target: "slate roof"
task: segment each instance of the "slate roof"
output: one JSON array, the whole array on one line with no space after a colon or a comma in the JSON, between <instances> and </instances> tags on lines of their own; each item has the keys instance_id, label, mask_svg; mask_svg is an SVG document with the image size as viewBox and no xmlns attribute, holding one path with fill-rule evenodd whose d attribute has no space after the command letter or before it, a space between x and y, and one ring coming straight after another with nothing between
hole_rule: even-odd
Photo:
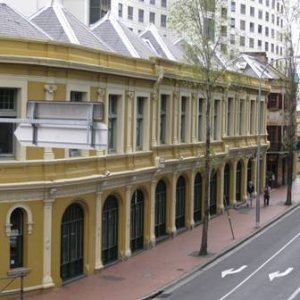
<instances>
[{"instance_id":1,"label":"slate roof","mask_svg":"<svg viewBox=\"0 0 300 300\"><path fill-rule=\"evenodd\" d=\"M250 76L260 78L260 76L265 79L278 79L282 77L282 75L270 65L266 68L267 64L265 63L260 62L260 60L254 56L253 56L246 54L242 54L239 59L236 65L242 73L246 74Z\"/></svg>"},{"instance_id":2,"label":"slate roof","mask_svg":"<svg viewBox=\"0 0 300 300\"><path fill-rule=\"evenodd\" d=\"M106 42L114 51L121 54L130 56L138 58L144 58L146 59L152 56L155 56L155 52L154 52L147 46L145 42L118 20L113 17L109 11L104 17L97 22L91 26L91 30L100 38Z\"/></svg>"},{"instance_id":3,"label":"slate roof","mask_svg":"<svg viewBox=\"0 0 300 300\"><path fill-rule=\"evenodd\" d=\"M165 58L170 60L179 61L180 61L184 60L185 56L183 51L182 48L175 44L174 44L160 33L156 27L152 24L150 24L146 30L140 34L140 37L147 43L150 48L154 50L159 57Z\"/></svg>"},{"instance_id":4,"label":"slate roof","mask_svg":"<svg viewBox=\"0 0 300 300\"><path fill-rule=\"evenodd\" d=\"M93 33L90 28L86 26L66 9L62 6L60 2L55 0L52 0L49 5L45 6L29 18L31 21L41 28L50 36L55 40L63 42L67 42L87 47L94 48L99 50L110 51L112 52L112 49L108 46Z\"/></svg>"},{"instance_id":5,"label":"slate roof","mask_svg":"<svg viewBox=\"0 0 300 300\"><path fill-rule=\"evenodd\" d=\"M18 13L7 5L3 3L0 3L0 36L11 37L40 40L52 40L49 36L39 28L25 17Z\"/></svg>"}]
</instances>

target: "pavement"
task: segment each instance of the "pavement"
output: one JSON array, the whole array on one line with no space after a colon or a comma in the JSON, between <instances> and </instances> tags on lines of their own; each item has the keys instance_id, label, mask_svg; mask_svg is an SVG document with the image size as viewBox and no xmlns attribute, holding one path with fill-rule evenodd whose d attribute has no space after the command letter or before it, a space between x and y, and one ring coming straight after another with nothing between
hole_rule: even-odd
<instances>
[{"instance_id":1,"label":"pavement","mask_svg":"<svg viewBox=\"0 0 300 300\"><path fill-rule=\"evenodd\" d=\"M202 225L196 227L158 244L154 248L141 252L125 261L120 262L104 269L100 272L69 284L43 293L24 297L29 300L94 300L98 299L105 300L121 300L151 299L155 294L159 294L163 289L176 283L215 260L257 233L296 207L300 204L300 177L298 176L293 183L292 198L292 207L284 204L286 197L286 187L271 189L270 206L264 207L262 196L260 210L260 227L256 228L256 214L255 199L251 208L230 209L229 213L234 235L234 240L229 224L228 216L226 212L213 218L209 221L208 244L209 255L205 256L198 256L201 241Z\"/></svg>"}]
</instances>

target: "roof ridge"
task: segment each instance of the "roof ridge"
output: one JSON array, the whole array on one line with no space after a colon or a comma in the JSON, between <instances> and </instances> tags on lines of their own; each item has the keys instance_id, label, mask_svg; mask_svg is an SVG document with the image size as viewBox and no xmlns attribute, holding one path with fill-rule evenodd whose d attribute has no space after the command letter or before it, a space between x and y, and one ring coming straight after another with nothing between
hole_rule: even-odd
<instances>
[{"instance_id":1,"label":"roof ridge","mask_svg":"<svg viewBox=\"0 0 300 300\"><path fill-rule=\"evenodd\" d=\"M80 43L70 24L67 19L63 10L64 8L61 6L53 6L53 9L59 21L66 33L71 42L75 44L80 44ZM52 0L54 1L56 0Z\"/></svg>"},{"instance_id":2,"label":"roof ridge","mask_svg":"<svg viewBox=\"0 0 300 300\"><path fill-rule=\"evenodd\" d=\"M125 46L129 52L129 53L135 57L140 58L140 56L134 47L124 31L124 28L120 25L119 20L115 18L111 15L111 17L109 18L111 21L113 26L119 35Z\"/></svg>"},{"instance_id":3,"label":"roof ridge","mask_svg":"<svg viewBox=\"0 0 300 300\"><path fill-rule=\"evenodd\" d=\"M168 58L174 60L178 60L175 57L171 52L166 44L163 40L163 39L159 33L157 27L155 25L151 23L148 28L148 29L155 37L157 41L162 48L165 52Z\"/></svg>"}]
</instances>

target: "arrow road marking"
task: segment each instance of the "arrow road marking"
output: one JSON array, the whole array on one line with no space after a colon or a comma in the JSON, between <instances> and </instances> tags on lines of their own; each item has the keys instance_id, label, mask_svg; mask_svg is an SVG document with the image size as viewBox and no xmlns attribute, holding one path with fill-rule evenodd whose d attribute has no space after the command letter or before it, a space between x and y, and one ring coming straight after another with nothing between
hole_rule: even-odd
<instances>
[{"instance_id":1,"label":"arrow road marking","mask_svg":"<svg viewBox=\"0 0 300 300\"><path fill-rule=\"evenodd\" d=\"M287 269L285 269L287 270L281 273L279 271L272 273L269 274L269 277L270 281L273 281L274 278L287 276L288 274L292 272L293 268L291 267Z\"/></svg>"},{"instance_id":2,"label":"arrow road marking","mask_svg":"<svg viewBox=\"0 0 300 300\"><path fill-rule=\"evenodd\" d=\"M244 265L239 268L235 270L233 268L223 271L222 271L221 275L223 279L226 275L230 275L235 274L240 272L246 268L247 268L247 265Z\"/></svg>"},{"instance_id":3,"label":"arrow road marking","mask_svg":"<svg viewBox=\"0 0 300 300\"><path fill-rule=\"evenodd\" d=\"M271 261L278 255L283 251L299 237L300 237L300 232L297 234L290 240L281 248L274 254L261 265L253 272L247 277L242 281L226 294L222 297L218 299L220 300L224 300L227 298L250 279L257 273L266 265ZM291 299L293 299L292 297Z\"/></svg>"}]
</instances>

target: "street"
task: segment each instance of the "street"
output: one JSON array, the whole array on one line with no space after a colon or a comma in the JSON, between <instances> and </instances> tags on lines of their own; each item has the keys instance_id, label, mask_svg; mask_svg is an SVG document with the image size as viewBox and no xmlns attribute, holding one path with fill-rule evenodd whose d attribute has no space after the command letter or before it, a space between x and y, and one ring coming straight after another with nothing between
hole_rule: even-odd
<instances>
[{"instance_id":1,"label":"street","mask_svg":"<svg viewBox=\"0 0 300 300\"><path fill-rule=\"evenodd\" d=\"M271 227L263 231L213 264L197 272L183 282L176 285L160 294L157 299L180 299L190 300L194 299L213 300L223 300L228 299L233 300L250 299L291 300L300 299L300 208L297 208L285 217L278 221Z\"/></svg>"}]
</instances>

